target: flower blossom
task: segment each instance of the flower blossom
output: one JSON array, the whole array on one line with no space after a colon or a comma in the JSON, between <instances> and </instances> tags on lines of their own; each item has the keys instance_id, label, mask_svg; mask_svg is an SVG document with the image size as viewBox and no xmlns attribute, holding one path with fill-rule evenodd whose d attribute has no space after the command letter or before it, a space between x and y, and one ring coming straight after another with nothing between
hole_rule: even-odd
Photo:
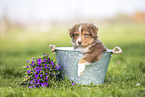
<instances>
[{"instance_id":1,"label":"flower blossom","mask_svg":"<svg viewBox=\"0 0 145 97\"><path fill-rule=\"evenodd\" d=\"M45 54L44 53L42 57L41 55L41 57L37 59L38 58L32 58L32 60L31 61L27 61L27 63L30 65L25 66L24 69L26 69L26 73L25 77L26 81L28 84L28 88L44 87L47 87L53 82L50 80L55 79L56 79L56 77L59 73L58 69L61 69L61 66L57 65L56 62L55 62L50 58L48 57L48 53L47 55Z\"/></svg>"}]
</instances>

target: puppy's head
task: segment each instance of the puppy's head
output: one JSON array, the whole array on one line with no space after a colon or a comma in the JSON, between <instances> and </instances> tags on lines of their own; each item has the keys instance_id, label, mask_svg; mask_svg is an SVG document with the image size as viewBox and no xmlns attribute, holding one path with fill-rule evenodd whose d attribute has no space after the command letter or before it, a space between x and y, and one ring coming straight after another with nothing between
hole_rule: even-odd
<instances>
[{"instance_id":1,"label":"puppy's head","mask_svg":"<svg viewBox=\"0 0 145 97\"><path fill-rule=\"evenodd\" d=\"M82 24L77 24L72 28L71 28L69 32L70 36L72 39L73 44L77 47L83 47L84 48L94 43L94 42L97 38L97 34L98 28L96 27L92 24L84 23L80 23Z\"/></svg>"}]
</instances>

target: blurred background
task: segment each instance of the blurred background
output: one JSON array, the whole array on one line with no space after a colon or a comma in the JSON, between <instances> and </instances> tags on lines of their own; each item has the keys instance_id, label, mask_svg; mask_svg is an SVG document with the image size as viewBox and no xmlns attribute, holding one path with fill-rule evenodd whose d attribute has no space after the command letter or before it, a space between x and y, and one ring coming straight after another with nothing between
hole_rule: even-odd
<instances>
[{"instance_id":1,"label":"blurred background","mask_svg":"<svg viewBox=\"0 0 145 97\"><path fill-rule=\"evenodd\" d=\"M108 24L116 24L125 23L123 24L132 23L144 23L145 21L145 1L143 0L108 0L75 0L28 0L30 1L24 0L0 0L0 33L1 39L4 38L4 40L8 34L9 38L7 39L12 39L12 42L16 40L20 42L24 42L29 41L36 38L36 40L40 41L44 41L53 40L61 36L57 35L61 33L61 34L68 33L69 28L73 26L74 24L82 22L87 22L95 24L99 29L103 26L105 26ZM48 40L46 40L47 36L51 36L51 35L48 34L54 34ZM43 37L38 35L45 35ZM99 32L102 33L101 29ZM40 37L35 36L37 35ZM26 35L28 34L29 36Z\"/></svg>"},{"instance_id":2,"label":"blurred background","mask_svg":"<svg viewBox=\"0 0 145 97\"><path fill-rule=\"evenodd\" d=\"M69 28L73 26L74 24L82 22L87 22L95 24L97 26L102 29L101 27L106 25L107 24L116 24L125 23L123 24L132 23L144 23L145 21L145 1L143 0L108 0L76 0L28 0L30 1L24 0L0 0L0 31L1 39L6 37L6 35L10 35L9 38L10 40L12 37L12 41L16 40L20 42L24 42L29 41L36 38L36 40L41 41L47 41L45 38L49 37L49 40L55 40L55 38L58 38L60 33L63 34L68 32ZM53 38L48 36L52 36L48 34L52 34ZM29 37L26 37L27 34L29 34ZM38 35L43 35L44 33L44 37ZM39 37L35 36L35 34L39 36ZM99 31L102 33L100 29Z\"/></svg>"},{"instance_id":3,"label":"blurred background","mask_svg":"<svg viewBox=\"0 0 145 97\"><path fill-rule=\"evenodd\" d=\"M99 28L99 36L102 41L108 48L112 49L118 45L123 49L124 53L120 58L120 60L125 60L122 56L132 56L136 57L139 56L143 56L140 58L144 58L143 50L145 41L145 0L0 0L0 74L8 75L19 76L19 72L18 68L25 64L27 60L31 59L31 57L37 57L45 53L49 54L55 60L54 54L49 50L49 44L53 44L57 46L72 46L70 37L68 33L69 29L75 24L85 22L92 23ZM121 64L121 61L117 61L117 64ZM136 53L134 52L139 51Z\"/></svg>"}]
</instances>

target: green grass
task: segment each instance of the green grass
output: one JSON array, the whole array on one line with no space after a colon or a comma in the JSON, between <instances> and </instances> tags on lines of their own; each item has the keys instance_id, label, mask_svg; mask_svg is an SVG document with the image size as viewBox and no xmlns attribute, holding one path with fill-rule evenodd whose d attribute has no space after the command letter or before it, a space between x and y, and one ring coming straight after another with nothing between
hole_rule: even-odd
<instances>
[{"instance_id":1,"label":"green grass","mask_svg":"<svg viewBox=\"0 0 145 97\"><path fill-rule=\"evenodd\" d=\"M23 74L24 72L21 66L26 64L26 61L33 57L38 57L44 53L49 54L52 59L56 60L54 54L48 49L49 44L54 44L57 46L72 46L67 29L59 29L55 30L55 29L48 33L34 33L23 30L13 29L9 34L0 36L0 97L50 97L48 96L55 97L68 97L66 96L75 97L103 97L107 96L128 97L145 97L145 50L144 52L145 44L145 24L110 24L108 25L100 25L99 30L99 36L102 41L108 48L112 49L116 46L120 46L124 52L121 54L114 54L111 59L105 80L104 84L98 85L76 85L72 86L70 82L66 80L64 81L58 81L48 88L30 89L26 87L17 85L24 79ZM137 86L137 83L140 83L140 86Z\"/></svg>"}]
</instances>

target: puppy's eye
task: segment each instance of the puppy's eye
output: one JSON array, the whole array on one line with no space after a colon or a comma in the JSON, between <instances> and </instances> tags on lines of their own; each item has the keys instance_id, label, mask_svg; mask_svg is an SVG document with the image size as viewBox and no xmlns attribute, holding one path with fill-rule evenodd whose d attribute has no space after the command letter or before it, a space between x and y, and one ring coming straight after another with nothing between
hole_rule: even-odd
<instances>
[{"instance_id":1,"label":"puppy's eye","mask_svg":"<svg viewBox=\"0 0 145 97\"><path fill-rule=\"evenodd\" d=\"M80 36L78 34L74 34L74 36Z\"/></svg>"},{"instance_id":2,"label":"puppy's eye","mask_svg":"<svg viewBox=\"0 0 145 97\"><path fill-rule=\"evenodd\" d=\"M89 34L84 34L84 36L89 36Z\"/></svg>"}]
</instances>

